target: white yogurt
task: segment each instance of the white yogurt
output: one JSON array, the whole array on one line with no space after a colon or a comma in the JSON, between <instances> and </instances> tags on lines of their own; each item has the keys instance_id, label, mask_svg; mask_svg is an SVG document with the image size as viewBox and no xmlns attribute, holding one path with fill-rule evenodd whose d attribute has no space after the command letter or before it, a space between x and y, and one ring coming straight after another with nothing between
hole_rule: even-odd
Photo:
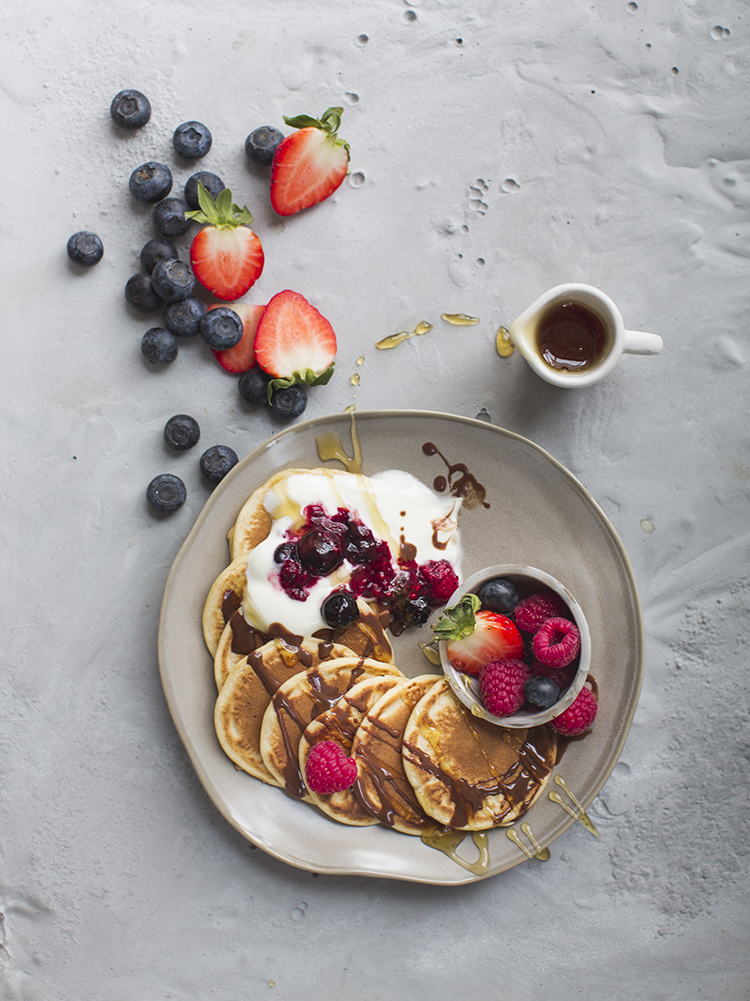
<instances>
[{"instance_id":1,"label":"white yogurt","mask_svg":"<svg viewBox=\"0 0 750 1001\"><path fill-rule=\"evenodd\" d=\"M371 477L330 470L291 475L266 495L264 506L274 519L269 536L250 552L246 571L247 585L243 601L245 618L261 631L267 631L271 623L281 623L293 633L308 635L327 627L320 610L322 602L335 588L348 579L352 567L346 562L328 577L320 578L309 591L305 601L297 601L288 596L279 584L278 567L273 558L276 548L285 541L287 530L302 525L304 508L312 504L320 504L328 516L333 516L339 508L347 508L380 539L389 545L395 565L403 542L415 546L417 563L447 559L460 579L461 546L457 521L461 498L440 496L409 473L398 470L383 471Z\"/></svg>"}]
</instances>

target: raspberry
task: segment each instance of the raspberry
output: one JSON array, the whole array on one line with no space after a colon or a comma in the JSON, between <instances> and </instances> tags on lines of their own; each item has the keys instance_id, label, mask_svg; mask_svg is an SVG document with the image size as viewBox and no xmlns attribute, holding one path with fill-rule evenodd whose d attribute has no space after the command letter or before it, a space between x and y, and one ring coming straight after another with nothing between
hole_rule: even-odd
<instances>
[{"instance_id":1,"label":"raspberry","mask_svg":"<svg viewBox=\"0 0 750 1001\"><path fill-rule=\"evenodd\" d=\"M537 660L552 667L559 668L564 667L571 663L580 650L580 633L575 624L561 617L548 618L533 637L533 651Z\"/></svg>"},{"instance_id":2,"label":"raspberry","mask_svg":"<svg viewBox=\"0 0 750 1001\"><path fill-rule=\"evenodd\" d=\"M515 621L519 628L532 634L536 633L547 619L562 615L566 610L565 606L561 599L555 595L539 593L531 596L519 602L515 610Z\"/></svg>"},{"instance_id":3,"label":"raspberry","mask_svg":"<svg viewBox=\"0 0 750 1001\"><path fill-rule=\"evenodd\" d=\"M435 561L428 561L420 566L420 573L427 586L428 596L431 604L435 605L447 602L459 584L458 578L448 560L437 560Z\"/></svg>"},{"instance_id":4,"label":"raspberry","mask_svg":"<svg viewBox=\"0 0 750 1001\"><path fill-rule=\"evenodd\" d=\"M561 734L567 736L574 736L582 733L591 726L597 714L598 704L591 690L584 686L572 704L562 713L551 721L552 727Z\"/></svg>"},{"instance_id":5,"label":"raspberry","mask_svg":"<svg viewBox=\"0 0 750 1001\"><path fill-rule=\"evenodd\" d=\"M350 788L357 778L357 765L353 758L347 757L341 746L333 741L322 741L311 748L307 758L305 769L307 785L312 792L318 794L328 794Z\"/></svg>"},{"instance_id":6,"label":"raspberry","mask_svg":"<svg viewBox=\"0 0 750 1001\"><path fill-rule=\"evenodd\" d=\"M517 712L525 702L524 685L531 676L530 669L520 660L504 660L490 662L482 670L480 676L480 689L482 701L489 712L497 716L505 716Z\"/></svg>"}]
</instances>

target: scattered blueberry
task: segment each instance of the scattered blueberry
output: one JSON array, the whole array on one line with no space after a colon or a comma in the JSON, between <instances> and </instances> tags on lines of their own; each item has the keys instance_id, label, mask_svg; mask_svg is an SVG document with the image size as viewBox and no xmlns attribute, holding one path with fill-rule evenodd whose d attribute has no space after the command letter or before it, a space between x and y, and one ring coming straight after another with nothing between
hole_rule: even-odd
<instances>
[{"instance_id":1,"label":"scattered blueberry","mask_svg":"<svg viewBox=\"0 0 750 1001\"><path fill-rule=\"evenodd\" d=\"M257 365L242 374L239 380L238 385L240 396L247 402L253 405L260 405L268 403L268 384L270 377Z\"/></svg>"},{"instance_id":2,"label":"scattered blueberry","mask_svg":"<svg viewBox=\"0 0 750 1001\"><path fill-rule=\"evenodd\" d=\"M191 337L198 334L201 319L206 314L207 308L205 304L196 298L187 298L169 303L165 308L163 316L163 321L167 329L177 337Z\"/></svg>"},{"instance_id":3,"label":"scattered blueberry","mask_svg":"<svg viewBox=\"0 0 750 1001\"><path fill-rule=\"evenodd\" d=\"M514 585L509 581L503 578L493 578L484 582L477 593L483 608L495 612L508 615L514 611L519 601L519 595Z\"/></svg>"},{"instance_id":4,"label":"scattered blueberry","mask_svg":"<svg viewBox=\"0 0 750 1001\"><path fill-rule=\"evenodd\" d=\"M219 307L207 311L200 321L199 330L202 339L212 350L226 350L236 345L242 337L243 329L242 321L239 315L228 307Z\"/></svg>"},{"instance_id":5,"label":"scattered blueberry","mask_svg":"<svg viewBox=\"0 0 750 1001\"><path fill-rule=\"evenodd\" d=\"M161 238L155 238L148 241L143 247L140 253L140 259L143 270L149 274L152 272L155 265L159 260L166 260L177 259L178 253L174 245L168 240Z\"/></svg>"},{"instance_id":6,"label":"scattered blueberry","mask_svg":"<svg viewBox=\"0 0 750 1001\"><path fill-rule=\"evenodd\" d=\"M153 287L150 274L140 273L131 277L125 285L125 299L136 310L146 313L156 311L164 302Z\"/></svg>"},{"instance_id":7,"label":"scattered blueberry","mask_svg":"<svg viewBox=\"0 0 750 1001\"><path fill-rule=\"evenodd\" d=\"M102 259L104 251L103 244L100 238L94 232L82 231L72 235L67 242L67 253L70 260L82 267L90 267L95 265Z\"/></svg>"},{"instance_id":8,"label":"scattered blueberry","mask_svg":"<svg viewBox=\"0 0 750 1001\"><path fill-rule=\"evenodd\" d=\"M199 159L205 156L211 148L212 138L210 131L205 125L195 121L189 121L178 126L173 135L173 145L177 154L186 159Z\"/></svg>"},{"instance_id":9,"label":"scattered blueberry","mask_svg":"<svg viewBox=\"0 0 750 1001\"><path fill-rule=\"evenodd\" d=\"M199 463L201 472L206 479L215 484L220 482L238 462L238 457L234 450L227 446L215 445L206 450L201 457Z\"/></svg>"},{"instance_id":10,"label":"scattered blueberry","mask_svg":"<svg viewBox=\"0 0 750 1001\"><path fill-rule=\"evenodd\" d=\"M158 261L153 270L151 277L152 284L155 290L161 297L169 302L178 301L190 297L195 288L196 280L189 265L176 259Z\"/></svg>"},{"instance_id":11,"label":"scattered blueberry","mask_svg":"<svg viewBox=\"0 0 750 1001\"><path fill-rule=\"evenodd\" d=\"M350 625L358 619L360 613L355 598L350 593L343 591L334 591L325 598L321 607L322 617L330 628L342 628Z\"/></svg>"},{"instance_id":12,"label":"scattered blueberry","mask_svg":"<svg viewBox=\"0 0 750 1001\"><path fill-rule=\"evenodd\" d=\"M285 420L291 420L301 415L305 410L307 403L307 396L299 383L286 388L275 388L272 393L269 405L272 412L278 417Z\"/></svg>"},{"instance_id":13,"label":"scattered blueberry","mask_svg":"<svg viewBox=\"0 0 750 1001\"><path fill-rule=\"evenodd\" d=\"M153 222L158 232L162 235L168 237L180 236L186 233L190 226L190 220L185 217L185 213L190 211L188 204L181 199L173 197L164 199L155 206L153 213Z\"/></svg>"},{"instance_id":14,"label":"scattered blueberry","mask_svg":"<svg viewBox=\"0 0 750 1001\"><path fill-rule=\"evenodd\" d=\"M269 166L272 162L274 155L284 136L279 130L269 126L264 126L255 129L246 139L245 148L247 158L251 163L261 166Z\"/></svg>"},{"instance_id":15,"label":"scattered blueberry","mask_svg":"<svg viewBox=\"0 0 750 1001\"><path fill-rule=\"evenodd\" d=\"M174 361L178 352L177 342L172 334L167 330L158 327L149 329L143 336L141 343L141 350L148 362L155 365L168 365Z\"/></svg>"},{"instance_id":16,"label":"scattered blueberry","mask_svg":"<svg viewBox=\"0 0 750 1001\"><path fill-rule=\"evenodd\" d=\"M541 708L547 708L553 705L559 699L560 693L559 685L553 680L544 676L540 675L531 678L524 684L524 694L526 699L532 704Z\"/></svg>"},{"instance_id":17,"label":"scattered blueberry","mask_svg":"<svg viewBox=\"0 0 750 1001\"><path fill-rule=\"evenodd\" d=\"M182 507L186 500L188 494L184 483L178 476L166 473L155 476L147 487L147 501L154 509L162 513L171 513Z\"/></svg>"},{"instance_id":18,"label":"scattered blueberry","mask_svg":"<svg viewBox=\"0 0 750 1001\"><path fill-rule=\"evenodd\" d=\"M217 196L226 186L222 180L215 174L210 172L202 171L194 174L186 181L184 192L185 196L185 200L192 210L198 210L200 207L198 197L198 183L200 182L214 200Z\"/></svg>"},{"instance_id":19,"label":"scattered blueberry","mask_svg":"<svg viewBox=\"0 0 750 1001\"><path fill-rule=\"evenodd\" d=\"M147 162L135 169L132 173L129 180L129 189L133 197L142 202L158 202L167 196L171 190L173 181L171 172L167 166L159 162Z\"/></svg>"},{"instance_id":20,"label":"scattered blueberry","mask_svg":"<svg viewBox=\"0 0 750 1001\"><path fill-rule=\"evenodd\" d=\"M197 421L189 415L180 414L174 416L167 421L164 430L164 439L167 445L175 450L182 451L194 447L200 439L200 428Z\"/></svg>"},{"instance_id":21,"label":"scattered blueberry","mask_svg":"<svg viewBox=\"0 0 750 1001\"><path fill-rule=\"evenodd\" d=\"M140 92L133 89L127 89L118 93L111 102L110 112L112 119L118 126L130 130L140 129L149 121L151 113L150 101Z\"/></svg>"}]
</instances>

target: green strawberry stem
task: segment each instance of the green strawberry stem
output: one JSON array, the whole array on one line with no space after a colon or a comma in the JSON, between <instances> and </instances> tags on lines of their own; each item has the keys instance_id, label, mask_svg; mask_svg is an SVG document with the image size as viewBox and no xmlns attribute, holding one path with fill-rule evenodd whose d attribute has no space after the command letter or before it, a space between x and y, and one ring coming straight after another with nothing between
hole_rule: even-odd
<instances>
[{"instance_id":1,"label":"green strawberry stem","mask_svg":"<svg viewBox=\"0 0 750 1001\"><path fill-rule=\"evenodd\" d=\"M327 133L327 137L335 147L344 147L350 156L351 151L348 143L337 136L337 132L340 125L344 109L340 107L330 107L323 114L319 120L305 114L292 117L283 116L285 123L294 129L311 128L317 128Z\"/></svg>"},{"instance_id":2,"label":"green strawberry stem","mask_svg":"<svg viewBox=\"0 0 750 1001\"><path fill-rule=\"evenodd\" d=\"M285 389L296 384L306 384L312 387L320 385L325 385L330 381L335 365L334 361L329 367L320 374L316 374L313 370L308 369L303 372L294 372L290 377L284 378L275 378L271 379L268 385L268 399L270 403L272 394L275 389Z\"/></svg>"},{"instance_id":3,"label":"green strawberry stem","mask_svg":"<svg viewBox=\"0 0 750 1001\"><path fill-rule=\"evenodd\" d=\"M445 609L443 615L431 627L435 635L432 642L454 640L465 638L473 633L475 626L475 614L481 606L481 602L477 595L469 593L462 596L457 605Z\"/></svg>"},{"instance_id":4,"label":"green strawberry stem","mask_svg":"<svg viewBox=\"0 0 750 1001\"><path fill-rule=\"evenodd\" d=\"M245 205L241 208L232 201L232 195L230 189L226 188L222 189L214 200L202 183L198 181L197 192L200 209L184 213L185 217L204 225L212 225L219 229L234 229L241 225L251 225L255 219Z\"/></svg>"}]
</instances>

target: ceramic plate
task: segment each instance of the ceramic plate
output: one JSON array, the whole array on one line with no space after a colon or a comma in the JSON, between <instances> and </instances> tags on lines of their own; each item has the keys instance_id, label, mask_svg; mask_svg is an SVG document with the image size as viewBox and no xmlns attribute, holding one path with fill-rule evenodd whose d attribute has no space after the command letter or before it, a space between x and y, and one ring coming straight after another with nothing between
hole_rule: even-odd
<instances>
[{"instance_id":1,"label":"ceramic plate","mask_svg":"<svg viewBox=\"0 0 750 1001\"><path fill-rule=\"evenodd\" d=\"M226 535L248 495L279 469L320 466L315 437L335 431L351 456L353 419L361 446L365 475L389 468L406 469L431 486L439 476L455 482L467 469L486 490L485 503L461 512L464 578L490 564L517 563L539 567L563 582L578 597L591 631L592 671L599 687L599 714L587 738L570 744L556 769L585 808L605 783L622 750L637 703L643 673L643 628L638 594L629 561L611 523L582 485L550 455L524 438L479 420L422 411L373 411L329 416L297 424L268 440L241 461L212 494L171 568L164 592L159 631L159 657L162 682L172 717L204 788L223 816L252 843L291 865L319 873L354 874L453 885L494 875L526 860L527 855L499 829L488 832L488 864L474 873L418 839L380 827L346 827L236 769L220 748L212 724L216 694L212 660L202 640L201 614L210 585L229 561ZM540 846L547 847L575 821L545 793L524 818ZM432 638L429 626L408 631L394 642L397 664L408 677L432 670L417 645ZM479 852L469 836L457 851L471 865ZM423 444L434 443L440 454L425 454ZM517 834L528 847L528 836L516 825Z\"/></svg>"}]
</instances>

